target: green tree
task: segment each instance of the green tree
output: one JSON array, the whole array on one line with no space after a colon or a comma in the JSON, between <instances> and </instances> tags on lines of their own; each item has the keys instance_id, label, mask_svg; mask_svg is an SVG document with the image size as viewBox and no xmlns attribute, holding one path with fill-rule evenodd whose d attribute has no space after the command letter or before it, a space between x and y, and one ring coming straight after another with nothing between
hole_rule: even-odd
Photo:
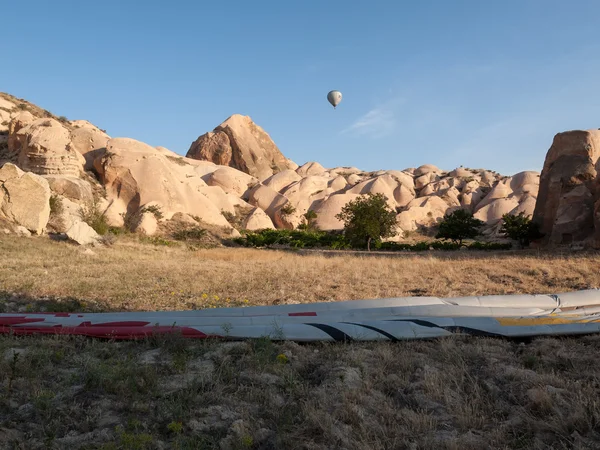
<instances>
[{"instance_id":1,"label":"green tree","mask_svg":"<svg viewBox=\"0 0 600 450\"><path fill-rule=\"evenodd\" d=\"M365 244L370 252L372 240L377 242L384 238L394 236L396 233L395 226L397 222L396 217L396 212L389 207L386 196L382 194L376 194L368 193L366 196L362 195L346 204L336 218L344 222L344 233L349 242L355 247L363 247Z\"/></svg>"},{"instance_id":2,"label":"green tree","mask_svg":"<svg viewBox=\"0 0 600 450\"><path fill-rule=\"evenodd\" d=\"M518 241L520 248L525 248L532 242L530 241L543 237L543 234L539 230L539 225L533 221L521 211L518 215L508 214L503 215L502 219L503 223L500 231L506 237Z\"/></svg>"},{"instance_id":3,"label":"green tree","mask_svg":"<svg viewBox=\"0 0 600 450\"><path fill-rule=\"evenodd\" d=\"M479 235L479 229L485 224L482 220L476 219L470 211L463 209L458 209L449 214L446 214L440 224L436 238L449 239L461 246L463 245L463 239L472 239Z\"/></svg>"}]
</instances>

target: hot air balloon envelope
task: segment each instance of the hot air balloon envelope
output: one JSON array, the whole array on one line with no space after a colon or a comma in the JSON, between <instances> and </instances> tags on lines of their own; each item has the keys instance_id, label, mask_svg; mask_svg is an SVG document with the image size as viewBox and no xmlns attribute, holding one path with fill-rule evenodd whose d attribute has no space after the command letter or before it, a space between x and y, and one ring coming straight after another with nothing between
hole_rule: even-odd
<instances>
[{"instance_id":1,"label":"hot air balloon envelope","mask_svg":"<svg viewBox=\"0 0 600 450\"><path fill-rule=\"evenodd\" d=\"M334 108L340 103L342 99L342 93L336 90L331 90L327 95L327 100L331 103Z\"/></svg>"}]
</instances>

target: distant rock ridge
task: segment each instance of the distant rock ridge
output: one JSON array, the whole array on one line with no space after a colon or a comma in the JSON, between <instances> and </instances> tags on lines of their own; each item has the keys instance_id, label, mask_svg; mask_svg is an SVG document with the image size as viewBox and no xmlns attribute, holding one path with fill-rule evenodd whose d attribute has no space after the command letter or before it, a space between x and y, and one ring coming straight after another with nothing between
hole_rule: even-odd
<instances>
[{"instance_id":1,"label":"distant rock ridge","mask_svg":"<svg viewBox=\"0 0 600 450\"><path fill-rule=\"evenodd\" d=\"M348 202L366 193L381 193L387 197L389 206L397 213L397 234L394 240L404 240L413 232L430 232L447 213L459 208L467 209L486 223L484 234L491 239L498 239L502 214L523 212L531 217L536 207L540 178L538 172L524 171L509 177L488 170L460 167L448 172L430 164L402 170L363 171L355 167L326 168L314 160L299 166L284 156L267 133L247 116L234 114L213 130L198 137L184 157L162 147L153 147L139 141L123 137L111 137L103 130L84 120L69 121L22 100L0 93L0 168L6 161L45 180L35 182L48 187L52 197L61 201L62 211L46 218L47 210L38 204L35 210L23 209L28 229L35 234L47 229L64 233L80 220L78 213L79 208L95 199L112 226L123 226L129 218L136 217L134 227L138 232L153 234L169 228L169 223L200 224L219 228L228 237L236 236L243 229L281 228L293 229L305 222L304 215L311 210L316 213L313 223L322 230L340 230L344 225L335 217ZM3 218L16 217L14 207L9 210L5 199ZM599 207L582 192L587 210ZM15 182L10 180L11 198L29 198L14 194ZM586 185L594 199L591 171ZM21 183L37 186L31 179L20 175ZM555 212L548 210L544 217L554 217ZM597 145L585 138L582 145ZM590 215L581 223L590 224ZM571 194L576 204L579 198Z\"/></svg>"}]
</instances>

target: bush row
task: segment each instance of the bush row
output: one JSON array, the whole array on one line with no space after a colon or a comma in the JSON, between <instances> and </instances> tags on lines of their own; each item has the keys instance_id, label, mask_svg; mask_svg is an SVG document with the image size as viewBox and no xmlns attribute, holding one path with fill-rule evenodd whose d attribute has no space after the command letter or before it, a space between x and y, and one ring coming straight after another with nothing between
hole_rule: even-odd
<instances>
[{"instance_id":1,"label":"bush row","mask_svg":"<svg viewBox=\"0 0 600 450\"><path fill-rule=\"evenodd\" d=\"M266 229L257 231L245 231L242 236L234 240L237 244L249 247L283 246L293 248L316 248L339 249L353 249L341 231L336 231L282 230ZM457 250L462 246L456 243L435 240L428 242L421 242L414 244L391 242L375 242L373 248L384 251L424 251L432 249L437 250ZM473 243L462 245L468 249L475 250L507 250L512 247L510 243L489 243L477 241Z\"/></svg>"},{"instance_id":2,"label":"bush row","mask_svg":"<svg viewBox=\"0 0 600 450\"><path fill-rule=\"evenodd\" d=\"M234 241L239 244L248 247L262 247L278 245L281 246L288 246L294 248L320 248L343 249L349 249L350 245L346 241L342 233L338 232L329 232L304 230L266 229L258 231L245 231L243 236L235 239Z\"/></svg>"},{"instance_id":3,"label":"bush row","mask_svg":"<svg viewBox=\"0 0 600 450\"><path fill-rule=\"evenodd\" d=\"M389 251L423 251L432 249L437 250L458 250L461 248L460 244L435 240L436 241L424 242L420 242L415 244L411 244L392 242L386 242L376 245L376 248ZM505 243L483 242L476 241L461 246L472 250L508 250L512 248L511 243Z\"/></svg>"}]
</instances>

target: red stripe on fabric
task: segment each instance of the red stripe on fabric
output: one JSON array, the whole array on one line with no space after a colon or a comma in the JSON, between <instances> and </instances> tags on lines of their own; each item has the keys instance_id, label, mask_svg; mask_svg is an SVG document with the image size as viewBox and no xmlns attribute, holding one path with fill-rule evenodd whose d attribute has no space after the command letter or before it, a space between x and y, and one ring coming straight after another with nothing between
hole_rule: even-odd
<instances>
[{"instance_id":1,"label":"red stripe on fabric","mask_svg":"<svg viewBox=\"0 0 600 450\"><path fill-rule=\"evenodd\" d=\"M0 317L0 326L6 326L22 324L39 322L43 322L46 320L43 318L27 318L24 316L10 316L8 317Z\"/></svg>"},{"instance_id":2,"label":"red stripe on fabric","mask_svg":"<svg viewBox=\"0 0 600 450\"><path fill-rule=\"evenodd\" d=\"M123 326L114 328L109 326L87 326L65 327L57 325L51 327L27 326L14 328L9 326L0 325L0 333L6 334L11 333L15 335L50 334L73 335L82 335L92 337L102 337L116 339L133 339L142 338L156 334L168 334L181 333L182 336L188 338L208 338L213 337L218 338L223 337L218 335L209 335L190 327L154 326L156 327L142 326Z\"/></svg>"},{"instance_id":3,"label":"red stripe on fabric","mask_svg":"<svg viewBox=\"0 0 600 450\"><path fill-rule=\"evenodd\" d=\"M317 316L317 313L315 312L300 312L296 313L288 313L288 316Z\"/></svg>"}]
</instances>

